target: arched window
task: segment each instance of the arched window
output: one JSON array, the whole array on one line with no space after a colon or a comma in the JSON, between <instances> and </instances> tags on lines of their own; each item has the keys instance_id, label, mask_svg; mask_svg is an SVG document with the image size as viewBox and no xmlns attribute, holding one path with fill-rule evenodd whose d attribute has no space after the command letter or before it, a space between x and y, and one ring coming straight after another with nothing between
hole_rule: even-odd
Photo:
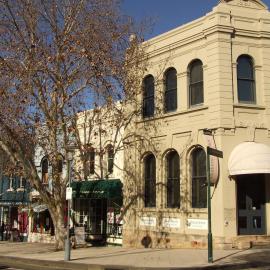
<instances>
[{"instance_id":1,"label":"arched window","mask_svg":"<svg viewBox=\"0 0 270 270\"><path fill-rule=\"evenodd\" d=\"M177 108L177 73L175 69L173 68L171 68L167 70L165 74L165 93L164 97L165 101L164 107L165 112L175 111Z\"/></svg>"},{"instance_id":2,"label":"arched window","mask_svg":"<svg viewBox=\"0 0 270 270\"><path fill-rule=\"evenodd\" d=\"M144 78L143 83L143 117L150 117L154 115L154 78L152 75L148 75L148 76Z\"/></svg>"},{"instance_id":3,"label":"arched window","mask_svg":"<svg viewBox=\"0 0 270 270\"><path fill-rule=\"evenodd\" d=\"M177 152L173 151L168 154L166 158L167 164L167 207L170 208L179 208L180 206L180 171L179 156Z\"/></svg>"},{"instance_id":4,"label":"arched window","mask_svg":"<svg viewBox=\"0 0 270 270\"><path fill-rule=\"evenodd\" d=\"M237 74L238 94L238 101L244 103L256 103L255 85L254 72L254 68L253 61L251 57L247 55L241 55L237 60Z\"/></svg>"},{"instance_id":5,"label":"arched window","mask_svg":"<svg viewBox=\"0 0 270 270\"><path fill-rule=\"evenodd\" d=\"M206 156L205 151L201 148L197 148L195 149L194 149L191 155L192 178L192 207L195 208L205 208L207 205L207 190L206 185L207 181L206 172Z\"/></svg>"},{"instance_id":6,"label":"arched window","mask_svg":"<svg viewBox=\"0 0 270 270\"><path fill-rule=\"evenodd\" d=\"M144 160L144 172L145 192L145 207L155 207L156 205L156 162L155 158L153 154L149 154Z\"/></svg>"},{"instance_id":7,"label":"arched window","mask_svg":"<svg viewBox=\"0 0 270 270\"><path fill-rule=\"evenodd\" d=\"M109 174L111 174L113 172L114 162L114 150L112 145L111 144L107 146L107 169Z\"/></svg>"},{"instance_id":8,"label":"arched window","mask_svg":"<svg viewBox=\"0 0 270 270\"><path fill-rule=\"evenodd\" d=\"M189 105L192 106L196 105L201 104L204 102L204 98L203 79L203 66L201 61L199 60L195 60L190 64L189 69Z\"/></svg>"},{"instance_id":9,"label":"arched window","mask_svg":"<svg viewBox=\"0 0 270 270\"><path fill-rule=\"evenodd\" d=\"M41 163L42 179L42 183L47 184L48 184L48 171L49 163L48 165L48 160L46 157L42 159Z\"/></svg>"}]
</instances>

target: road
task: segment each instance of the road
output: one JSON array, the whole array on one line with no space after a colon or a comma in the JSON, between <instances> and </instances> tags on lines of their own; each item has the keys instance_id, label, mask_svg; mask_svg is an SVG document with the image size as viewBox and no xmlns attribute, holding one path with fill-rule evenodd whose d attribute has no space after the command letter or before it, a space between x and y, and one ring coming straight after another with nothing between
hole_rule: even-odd
<instances>
[{"instance_id":1,"label":"road","mask_svg":"<svg viewBox=\"0 0 270 270\"><path fill-rule=\"evenodd\" d=\"M22 270L24 269L15 268L11 268L7 266L1 266L0 264L0 270Z\"/></svg>"}]
</instances>

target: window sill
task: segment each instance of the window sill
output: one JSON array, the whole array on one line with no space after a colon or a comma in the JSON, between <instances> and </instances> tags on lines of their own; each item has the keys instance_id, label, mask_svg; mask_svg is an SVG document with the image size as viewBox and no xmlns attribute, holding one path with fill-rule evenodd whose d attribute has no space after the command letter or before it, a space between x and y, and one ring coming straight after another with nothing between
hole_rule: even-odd
<instances>
[{"instance_id":1,"label":"window sill","mask_svg":"<svg viewBox=\"0 0 270 270\"><path fill-rule=\"evenodd\" d=\"M171 208L163 207L158 210L164 213L174 213L178 214L183 213L186 211L182 208Z\"/></svg>"},{"instance_id":2,"label":"window sill","mask_svg":"<svg viewBox=\"0 0 270 270\"><path fill-rule=\"evenodd\" d=\"M197 214L204 214L206 213L207 215L207 208L191 208L193 207L189 208L188 212L187 210L188 215ZM190 216L189 218L191 218Z\"/></svg>"},{"instance_id":3,"label":"window sill","mask_svg":"<svg viewBox=\"0 0 270 270\"><path fill-rule=\"evenodd\" d=\"M208 106L202 104L200 105L196 105L195 107L195 105L191 107L190 107L185 111L182 113L197 111L208 109Z\"/></svg>"},{"instance_id":4,"label":"window sill","mask_svg":"<svg viewBox=\"0 0 270 270\"><path fill-rule=\"evenodd\" d=\"M242 103L238 103L233 105L235 109L236 108L242 108L251 109L264 110L266 109L265 106L258 105L256 104Z\"/></svg>"},{"instance_id":5,"label":"window sill","mask_svg":"<svg viewBox=\"0 0 270 270\"><path fill-rule=\"evenodd\" d=\"M208 106L204 105L197 105L199 106L194 106L189 108L185 110L180 111L176 111L164 113L157 116L153 116L148 118L142 118L136 123L139 123L150 122L150 121L162 119L174 116L182 115L194 112L208 109Z\"/></svg>"},{"instance_id":6,"label":"window sill","mask_svg":"<svg viewBox=\"0 0 270 270\"><path fill-rule=\"evenodd\" d=\"M144 207L139 210L143 213L146 212L156 212L157 211L157 207Z\"/></svg>"}]
</instances>

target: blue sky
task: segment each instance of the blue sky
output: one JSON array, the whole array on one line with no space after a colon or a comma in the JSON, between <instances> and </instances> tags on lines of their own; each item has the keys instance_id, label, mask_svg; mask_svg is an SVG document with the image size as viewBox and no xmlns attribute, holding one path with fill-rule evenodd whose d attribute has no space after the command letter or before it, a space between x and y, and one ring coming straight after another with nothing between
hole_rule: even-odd
<instances>
[{"instance_id":1,"label":"blue sky","mask_svg":"<svg viewBox=\"0 0 270 270\"><path fill-rule=\"evenodd\" d=\"M124 13L133 17L138 20L140 20L146 17L151 16L155 22L154 27L152 33L148 34L146 38L152 37L165 32L183 24L191 21L200 17L204 15L212 9L220 0L123 0L122 8ZM263 1L270 9L270 0L263 0Z\"/></svg>"}]
</instances>

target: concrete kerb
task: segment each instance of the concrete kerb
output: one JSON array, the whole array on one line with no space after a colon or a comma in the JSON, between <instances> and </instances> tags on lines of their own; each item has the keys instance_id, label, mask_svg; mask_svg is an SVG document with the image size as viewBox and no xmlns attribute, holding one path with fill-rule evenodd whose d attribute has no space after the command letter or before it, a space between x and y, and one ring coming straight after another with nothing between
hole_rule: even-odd
<instances>
[{"instance_id":1,"label":"concrete kerb","mask_svg":"<svg viewBox=\"0 0 270 270\"><path fill-rule=\"evenodd\" d=\"M5 265L11 267L19 267L23 269L36 270L36 269L43 270L43 269L50 270L81 270L88 270L88 265L76 263L67 262L63 261L55 261L43 260L26 258L22 258L7 256L0 256L0 261L1 265ZM93 265L93 270L99 270L103 269L101 267L97 265L97 266Z\"/></svg>"},{"instance_id":2,"label":"concrete kerb","mask_svg":"<svg viewBox=\"0 0 270 270\"><path fill-rule=\"evenodd\" d=\"M252 268L264 267L269 266L269 263L262 262L256 263L251 262L229 263L222 265L217 264L200 266L182 267L159 267L161 268L153 267L139 267L131 266L111 265L113 266L106 265L88 264L71 262L61 261L54 261L35 259L26 258L22 258L7 256L0 256L0 260L1 266L4 265L11 267L18 267L23 269L32 270L37 270L35 269L44 270L92 270L153 270L151 269L160 270L179 270L191 270L207 269L211 270L218 269L227 269L234 270Z\"/></svg>"}]
</instances>

